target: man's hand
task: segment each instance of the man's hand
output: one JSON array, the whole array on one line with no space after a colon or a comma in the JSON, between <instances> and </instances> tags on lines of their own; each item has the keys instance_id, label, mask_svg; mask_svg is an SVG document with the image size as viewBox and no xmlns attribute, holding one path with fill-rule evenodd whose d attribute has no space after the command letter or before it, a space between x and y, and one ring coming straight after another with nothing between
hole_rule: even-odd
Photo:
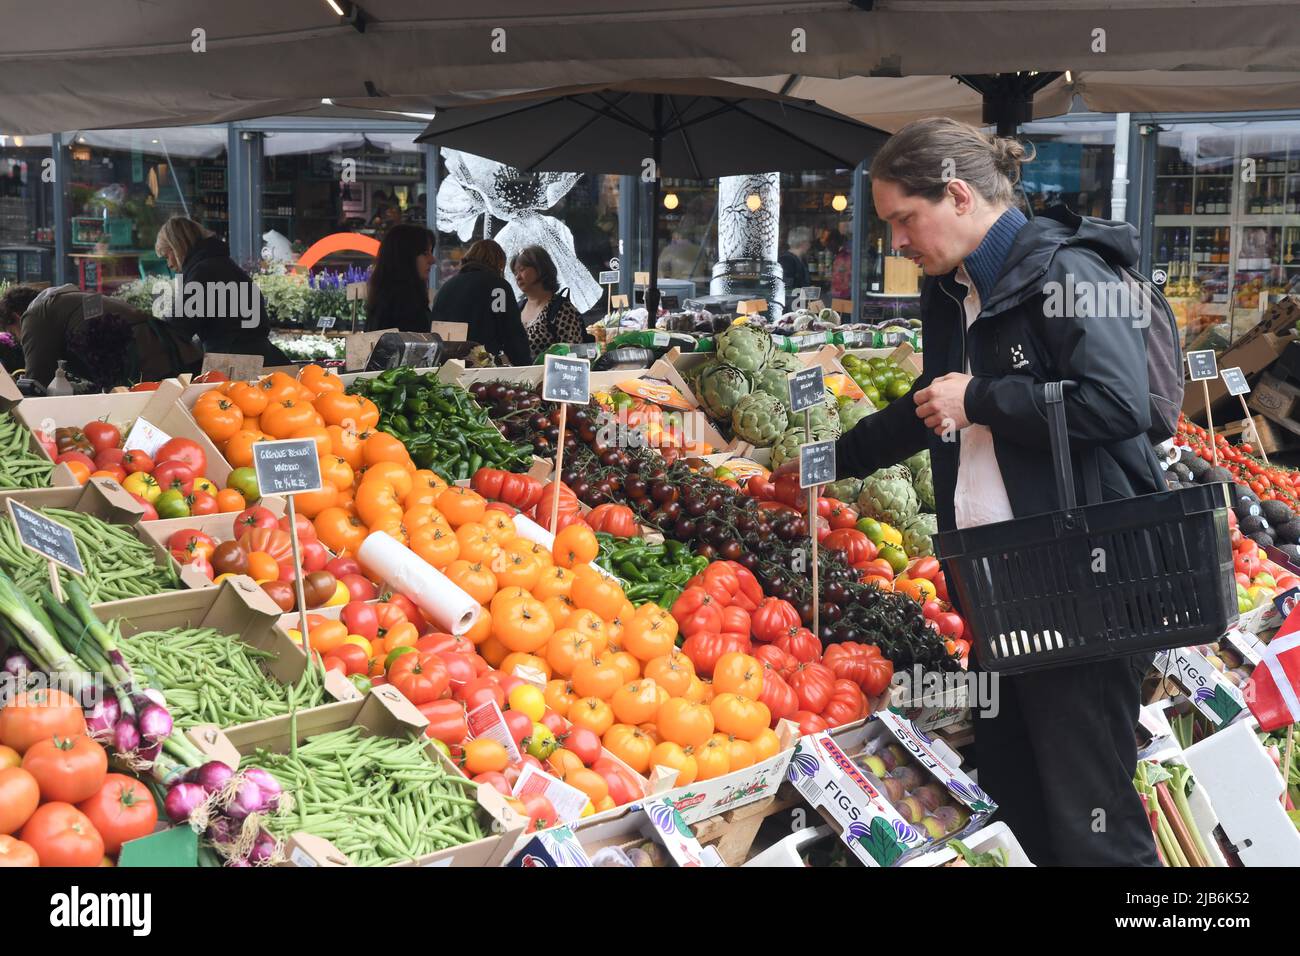
<instances>
[{"instance_id":1,"label":"man's hand","mask_svg":"<svg viewBox=\"0 0 1300 956\"><path fill-rule=\"evenodd\" d=\"M797 457L787 461L770 473L770 480L774 481L782 475L792 473L797 475L799 472L799 459Z\"/></svg>"},{"instance_id":2,"label":"man's hand","mask_svg":"<svg viewBox=\"0 0 1300 956\"><path fill-rule=\"evenodd\" d=\"M969 426L964 404L965 393L972 376L962 373L949 373L933 380L930 386L915 393L914 398L917 405L916 415L922 419L926 427L942 437Z\"/></svg>"}]
</instances>

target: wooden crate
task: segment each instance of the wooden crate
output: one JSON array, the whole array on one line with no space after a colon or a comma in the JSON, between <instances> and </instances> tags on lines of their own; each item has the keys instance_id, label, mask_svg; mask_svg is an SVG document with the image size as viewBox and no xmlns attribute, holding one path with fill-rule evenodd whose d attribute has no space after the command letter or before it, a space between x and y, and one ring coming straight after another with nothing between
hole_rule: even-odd
<instances>
[{"instance_id":1,"label":"wooden crate","mask_svg":"<svg viewBox=\"0 0 1300 956\"><path fill-rule=\"evenodd\" d=\"M755 838L766 819L774 815L788 810L803 801L800 795L792 790L782 789L779 793L731 811L700 821L693 826L696 838L702 846L713 845L726 866L734 867L743 865L752 854Z\"/></svg>"},{"instance_id":2,"label":"wooden crate","mask_svg":"<svg viewBox=\"0 0 1300 956\"><path fill-rule=\"evenodd\" d=\"M1298 443L1295 438L1285 434L1275 423L1261 415L1256 415L1251 418L1216 427L1216 432L1231 442L1246 441L1252 443L1258 451L1261 447L1264 452L1271 454Z\"/></svg>"}]
</instances>

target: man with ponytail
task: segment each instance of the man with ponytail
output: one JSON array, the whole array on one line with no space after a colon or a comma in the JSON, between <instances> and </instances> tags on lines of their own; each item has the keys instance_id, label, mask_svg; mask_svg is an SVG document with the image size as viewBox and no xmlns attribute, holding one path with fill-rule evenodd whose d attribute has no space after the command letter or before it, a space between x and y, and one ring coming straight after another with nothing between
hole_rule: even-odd
<instances>
[{"instance_id":1,"label":"man with ponytail","mask_svg":"<svg viewBox=\"0 0 1300 956\"><path fill-rule=\"evenodd\" d=\"M1077 486L1088 503L1163 491L1162 474L1147 436L1152 420L1144 329L1151 318L1102 294L1125 279L1124 269L1137 261L1139 236L1130 224L1080 217L1059 206L1029 221L1015 200L1021 165L1032 159L1021 144L949 119L933 118L905 126L881 149L870 168L875 209L892 227L893 245L925 271L921 300L924 370L911 391L842 436L837 447L840 476L864 476L929 448L939 530L971 527L1059 509L1047 423L1044 382L1077 381L1064 400ZM996 705L977 718L974 760L981 785L1000 804L1000 813L1038 865L1158 865L1152 835L1134 786L1139 689L1150 655L1049 669L995 680Z\"/></svg>"}]
</instances>

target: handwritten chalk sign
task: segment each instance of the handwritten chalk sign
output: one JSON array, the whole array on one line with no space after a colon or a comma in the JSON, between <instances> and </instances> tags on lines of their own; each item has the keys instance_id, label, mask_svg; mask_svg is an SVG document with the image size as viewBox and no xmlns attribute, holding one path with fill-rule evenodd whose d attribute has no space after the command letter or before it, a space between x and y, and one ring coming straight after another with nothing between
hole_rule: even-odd
<instances>
[{"instance_id":1,"label":"handwritten chalk sign","mask_svg":"<svg viewBox=\"0 0 1300 956\"><path fill-rule=\"evenodd\" d=\"M1205 381L1218 377L1216 358L1213 349L1187 352L1187 359L1191 381Z\"/></svg>"},{"instance_id":2,"label":"handwritten chalk sign","mask_svg":"<svg viewBox=\"0 0 1300 956\"><path fill-rule=\"evenodd\" d=\"M805 489L831 483L836 480L835 440L826 441L809 443L800 446L800 487Z\"/></svg>"},{"instance_id":3,"label":"handwritten chalk sign","mask_svg":"<svg viewBox=\"0 0 1300 956\"><path fill-rule=\"evenodd\" d=\"M14 500L8 499L9 512L21 545L30 550L78 575L85 575L85 567L80 556L75 536L69 528Z\"/></svg>"},{"instance_id":4,"label":"handwritten chalk sign","mask_svg":"<svg viewBox=\"0 0 1300 956\"><path fill-rule=\"evenodd\" d=\"M321 316L318 321L317 328L321 330L331 329L335 326L336 320L336 316Z\"/></svg>"},{"instance_id":5,"label":"handwritten chalk sign","mask_svg":"<svg viewBox=\"0 0 1300 956\"><path fill-rule=\"evenodd\" d=\"M616 285L620 282L621 274L619 270L607 270L599 272L599 284L604 285Z\"/></svg>"},{"instance_id":6,"label":"handwritten chalk sign","mask_svg":"<svg viewBox=\"0 0 1300 956\"><path fill-rule=\"evenodd\" d=\"M1240 367L1222 369L1220 374L1230 396L1235 396L1249 393L1250 389L1245 375Z\"/></svg>"},{"instance_id":7,"label":"handwritten chalk sign","mask_svg":"<svg viewBox=\"0 0 1300 956\"><path fill-rule=\"evenodd\" d=\"M320 490L322 485L318 448L314 439L286 439L276 441L258 442L253 445L254 465L261 495L287 495Z\"/></svg>"},{"instance_id":8,"label":"handwritten chalk sign","mask_svg":"<svg viewBox=\"0 0 1300 956\"><path fill-rule=\"evenodd\" d=\"M587 360L568 356L546 355L544 359L544 371L542 396L545 401L586 404L590 399L590 364Z\"/></svg>"},{"instance_id":9,"label":"handwritten chalk sign","mask_svg":"<svg viewBox=\"0 0 1300 956\"><path fill-rule=\"evenodd\" d=\"M825 388L823 370L819 365L813 365L788 375L788 382L791 412L797 413L816 406L825 401Z\"/></svg>"}]
</instances>

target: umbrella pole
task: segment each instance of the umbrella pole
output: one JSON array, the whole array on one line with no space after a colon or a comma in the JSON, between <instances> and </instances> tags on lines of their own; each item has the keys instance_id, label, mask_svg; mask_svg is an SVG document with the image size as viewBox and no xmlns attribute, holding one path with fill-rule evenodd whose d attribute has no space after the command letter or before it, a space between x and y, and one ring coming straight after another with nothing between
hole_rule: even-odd
<instances>
[{"instance_id":1,"label":"umbrella pole","mask_svg":"<svg viewBox=\"0 0 1300 956\"><path fill-rule=\"evenodd\" d=\"M651 227L650 240L650 269L645 301L647 312L647 329L657 328L657 313L659 298L658 284L659 242L659 211L661 199L661 175L660 166L662 155L662 95L656 95L654 102L654 126L652 154L654 177L652 182L650 216Z\"/></svg>"}]
</instances>

